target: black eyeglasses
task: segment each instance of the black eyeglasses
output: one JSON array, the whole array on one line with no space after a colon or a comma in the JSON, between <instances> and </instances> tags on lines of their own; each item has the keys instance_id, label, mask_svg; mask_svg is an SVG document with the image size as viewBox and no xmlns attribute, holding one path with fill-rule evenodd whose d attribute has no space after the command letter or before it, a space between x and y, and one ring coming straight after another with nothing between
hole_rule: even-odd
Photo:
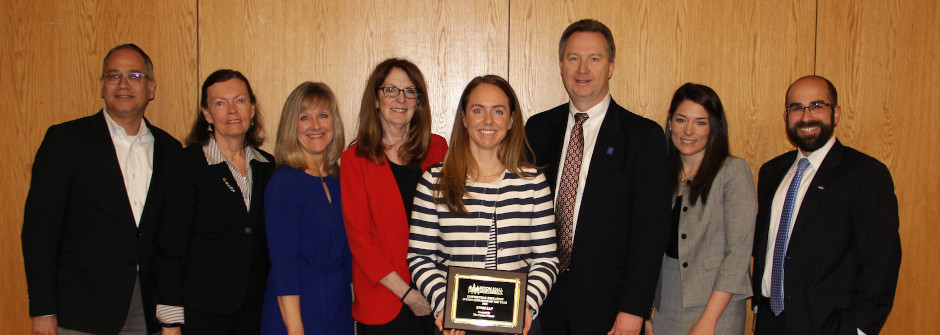
<instances>
[{"instance_id":1,"label":"black eyeglasses","mask_svg":"<svg viewBox=\"0 0 940 335\"><path fill-rule=\"evenodd\" d=\"M821 112L825 111L827 107L832 107L832 105L828 103L824 102L814 102L809 105L805 106L797 104L792 105L787 107L786 110L788 114L792 113L801 112L808 110L813 114L821 113Z\"/></svg>"},{"instance_id":2,"label":"black eyeglasses","mask_svg":"<svg viewBox=\"0 0 940 335\"><path fill-rule=\"evenodd\" d=\"M144 79L149 79L150 77L146 74L139 72L129 72L125 74L118 72L107 72L102 75L101 79L106 83L111 84L115 84L119 83L122 78L126 78L129 83L136 86L140 85Z\"/></svg>"},{"instance_id":3,"label":"black eyeglasses","mask_svg":"<svg viewBox=\"0 0 940 335\"><path fill-rule=\"evenodd\" d=\"M396 87L390 86L383 87L378 88L386 98L395 98L404 91L405 98L412 99L417 99L420 95L415 88L410 88L400 89Z\"/></svg>"}]
</instances>

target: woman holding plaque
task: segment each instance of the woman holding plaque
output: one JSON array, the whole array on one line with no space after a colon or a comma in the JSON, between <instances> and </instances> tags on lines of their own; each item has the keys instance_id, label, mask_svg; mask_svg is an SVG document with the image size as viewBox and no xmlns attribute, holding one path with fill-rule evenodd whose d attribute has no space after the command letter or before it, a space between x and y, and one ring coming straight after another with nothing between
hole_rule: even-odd
<instances>
[{"instance_id":1,"label":"woman holding plaque","mask_svg":"<svg viewBox=\"0 0 940 335\"><path fill-rule=\"evenodd\" d=\"M524 333L528 333L541 304L555 281L558 270L552 197L546 178L527 159L528 144L524 132L522 116L516 96L509 83L499 76L489 75L473 79L462 92L452 132L451 147L442 164L435 165L425 172L417 187L412 215L408 260L416 286L430 302L438 330L442 329L448 266L454 266L527 272L526 304Z\"/></svg>"},{"instance_id":2,"label":"woman holding plaque","mask_svg":"<svg viewBox=\"0 0 940 335\"><path fill-rule=\"evenodd\" d=\"M746 300L751 294L749 268L756 211L755 191L751 171L745 160L729 155L727 124L722 105L716 93L708 86L686 83L675 92L668 114L666 135L671 144L667 149L671 170L674 201L670 239L663 261L660 279L654 304L656 309L651 328L657 335L682 334L745 334Z\"/></svg>"},{"instance_id":3,"label":"woman holding plaque","mask_svg":"<svg viewBox=\"0 0 940 335\"><path fill-rule=\"evenodd\" d=\"M341 192L344 220L353 260L352 274L355 297L352 308L358 335L389 334L413 335L434 333L428 302L410 286L410 274L406 261L408 246L408 221L415 188L422 171L443 159L448 146L442 137L431 134L431 116L425 80L417 66L406 60L392 58L378 64L367 81L360 106L358 133L353 143L341 156Z\"/></svg>"}]
</instances>

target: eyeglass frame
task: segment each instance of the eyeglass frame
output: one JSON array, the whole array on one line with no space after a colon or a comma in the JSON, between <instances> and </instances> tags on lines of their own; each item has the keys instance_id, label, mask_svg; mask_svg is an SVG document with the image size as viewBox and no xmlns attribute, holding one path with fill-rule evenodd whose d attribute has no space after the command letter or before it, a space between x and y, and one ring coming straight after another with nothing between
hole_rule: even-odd
<instances>
[{"instance_id":1,"label":"eyeglass frame","mask_svg":"<svg viewBox=\"0 0 940 335\"><path fill-rule=\"evenodd\" d=\"M406 88L399 88L392 86L383 86L377 88L386 98L393 99L404 93L406 99L416 99L420 97L421 93L417 89L412 87ZM408 97L407 89L414 91L414 97ZM387 91L387 89L398 90L394 95L390 96L390 92Z\"/></svg>"},{"instance_id":2,"label":"eyeglass frame","mask_svg":"<svg viewBox=\"0 0 940 335\"><path fill-rule=\"evenodd\" d=\"M120 83L121 79L125 79L129 83L132 85L137 86L141 85L144 79L151 80L152 77L144 72L134 71L122 73L115 71L113 72L106 72L101 75L101 80L108 84L116 84ZM131 77L129 77L135 75L140 75L139 79L135 79Z\"/></svg>"},{"instance_id":3,"label":"eyeglass frame","mask_svg":"<svg viewBox=\"0 0 940 335\"><path fill-rule=\"evenodd\" d=\"M818 102L813 102L808 105L796 105L786 106L785 110L788 116L792 113L797 112L797 111L805 114L805 110L809 110L811 114L817 114L823 112L826 106L833 109L834 105L823 101L816 101Z\"/></svg>"}]
</instances>

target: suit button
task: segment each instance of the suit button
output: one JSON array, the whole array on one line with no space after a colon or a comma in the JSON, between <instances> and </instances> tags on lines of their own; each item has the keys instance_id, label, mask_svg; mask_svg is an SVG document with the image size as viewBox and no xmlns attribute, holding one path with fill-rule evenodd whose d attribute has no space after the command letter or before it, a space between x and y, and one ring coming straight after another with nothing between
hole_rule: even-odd
<instances>
[{"instance_id":1,"label":"suit button","mask_svg":"<svg viewBox=\"0 0 940 335\"><path fill-rule=\"evenodd\" d=\"M683 262L682 266L684 267L682 268L687 268L688 266L688 262Z\"/></svg>"},{"instance_id":2,"label":"suit button","mask_svg":"<svg viewBox=\"0 0 940 335\"><path fill-rule=\"evenodd\" d=\"M246 227L245 230L245 231L247 234L251 234L252 233L252 229L250 227Z\"/></svg>"},{"instance_id":3,"label":"suit button","mask_svg":"<svg viewBox=\"0 0 940 335\"><path fill-rule=\"evenodd\" d=\"M688 208L689 207L683 207L683 212L687 212Z\"/></svg>"},{"instance_id":4,"label":"suit button","mask_svg":"<svg viewBox=\"0 0 940 335\"><path fill-rule=\"evenodd\" d=\"M142 234L139 230L136 234L137 239L140 239L142 236Z\"/></svg>"},{"instance_id":5,"label":"suit button","mask_svg":"<svg viewBox=\"0 0 940 335\"><path fill-rule=\"evenodd\" d=\"M681 234L681 239L686 239L687 237L687 235L685 234Z\"/></svg>"}]
</instances>

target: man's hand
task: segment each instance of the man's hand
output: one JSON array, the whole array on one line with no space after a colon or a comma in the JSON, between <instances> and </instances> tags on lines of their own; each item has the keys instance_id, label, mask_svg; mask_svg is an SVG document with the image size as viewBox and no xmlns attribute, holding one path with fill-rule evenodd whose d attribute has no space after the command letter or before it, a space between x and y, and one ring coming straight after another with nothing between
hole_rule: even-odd
<instances>
[{"instance_id":1,"label":"man's hand","mask_svg":"<svg viewBox=\"0 0 940 335\"><path fill-rule=\"evenodd\" d=\"M181 327L163 327L162 330L161 335L181 335Z\"/></svg>"},{"instance_id":2,"label":"man's hand","mask_svg":"<svg viewBox=\"0 0 940 335\"><path fill-rule=\"evenodd\" d=\"M612 329L606 334L611 335L639 335L644 321L642 317L636 316L623 312L619 312Z\"/></svg>"},{"instance_id":3,"label":"man's hand","mask_svg":"<svg viewBox=\"0 0 940 335\"><path fill-rule=\"evenodd\" d=\"M51 315L49 316L44 316L32 317L32 335L57 335L57 320L55 315Z\"/></svg>"},{"instance_id":4,"label":"man's hand","mask_svg":"<svg viewBox=\"0 0 940 335\"><path fill-rule=\"evenodd\" d=\"M645 335L654 335L653 324L651 320L651 319L648 318L644 320L645 330Z\"/></svg>"}]
</instances>

